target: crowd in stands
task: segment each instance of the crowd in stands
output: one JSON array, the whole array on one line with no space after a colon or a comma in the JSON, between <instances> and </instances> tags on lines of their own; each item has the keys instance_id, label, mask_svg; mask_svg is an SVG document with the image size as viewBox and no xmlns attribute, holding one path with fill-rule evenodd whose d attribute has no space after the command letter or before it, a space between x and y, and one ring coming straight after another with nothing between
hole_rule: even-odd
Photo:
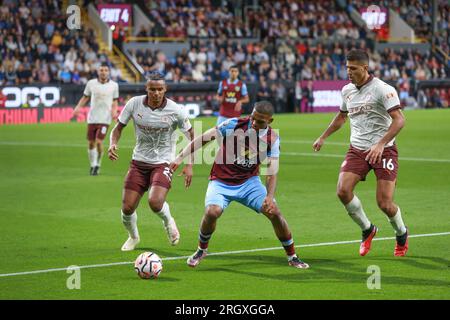
<instances>
[{"instance_id":1,"label":"crowd in stands","mask_svg":"<svg viewBox=\"0 0 450 320\"><path fill-rule=\"evenodd\" d=\"M408 100L417 81L450 77L444 64L429 53L423 53L413 50L385 50L381 52L374 52L365 30L356 27L345 11L339 8L335 1L259 0L259 8L252 7L253 0L241 0L242 8L234 8L235 1L226 1L226 6L219 0L151 0L143 4L152 20L152 25L133 31L134 36L159 36L189 39L189 48L170 57L157 49L132 49L127 52L144 70L144 76L155 70L163 73L169 82L192 82L217 81L227 77L229 65L239 65L241 79L247 82L259 82L264 89L261 94L276 96L281 101L285 92L276 82L293 82L297 80L346 80L345 53L354 48L366 49L371 57L370 68L374 75L397 86L401 99ZM112 66L111 72L113 80L120 80L120 73L99 50L94 30L84 26L79 30L69 30L65 24L65 14L62 10L60 2L52 0L4 0L0 12L0 85L25 84L34 82L83 84L95 75L96 68L104 61ZM394 9L424 37L430 37L430 4L426 1L416 0L412 1L394 0L395 5L390 1L389 7ZM448 2L440 0L438 25L446 37L444 43L448 44ZM368 5L367 0L351 0L350 4L357 7Z\"/></svg>"},{"instance_id":2,"label":"crowd in stands","mask_svg":"<svg viewBox=\"0 0 450 320\"><path fill-rule=\"evenodd\" d=\"M304 1L285 0L279 1L259 0L259 8L252 7L253 1L245 1L248 6L244 6L237 11L245 16L244 22L240 16L236 16L231 1L227 2L228 6L222 6L221 1L205 0L173 0L169 1L161 0L157 1L145 1L149 14L156 23L139 31L139 36L158 36L176 38L219 38L223 36L230 38L246 38L273 39L277 38L304 39L335 38L336 40L343 39L360 39L365 37L365 31L357 28L344 11L340 10L333 0L315 1L310 0Z\"/></svg>"},{"instance_id":3,"label":"crowd in stands","mask_svg":"<svg viewBox=\"0 0 450 320\"><path fill-rule=\"evenodd\" d=\"M249 42L246 46L232 40L217 39L213 40L192 40L190 50L185 50L172 57L167 57L162 51L142 50L132 50L128 52L143 67L146 73L158 71L166 75L166 80L176 82L192 82L217 81L227 77L229 66L236 64L240 69L240 78L247 82L257 82L262 78L270 82L281 80L289 81L302 80L346 80L345 53L354 48L365 48L370 54L370 68L374 75L398 86L401 99L407 99L412 93L415 83L422 80L444 78L448 77L444 65L428 53L422 53L418 51L401 49L397 51L386 49L380 53L372 50L366 46L366 42L349 42L345 45L336 43L318 44L314 45L307 42L281 41L276 45L269 41L255 43Z\"/></svg>"},{"instance_id":4,"label":"crowd in stands","mask_svg":"<svg viewBox=\"0 0 450 320\"><path fill-rule=\"evenodd\" d=\"M414 31L417 38L431 42L433 33L432 26L432 1L426 0L384 0L375 2L378 6L391 9L398 13L402 18ZM450 42L450 35L449 31L450 19L450 2L447 0L438 0L436 10L436 33L435 33L437 45L441 47L444 52L449 52ZM357 8L367 7L374 4L374 2L369 0L352 0L348 2Z\"/></svg>"},{"instance_id":5,"label":"crowd in stands","mask_svg":"<svg viewBox=\"0 0 450 320\"><path fill-rule=\"evenodd\" d=\"M146 1L146 6L152 19L157 23L146 31L146 36L153 34L156 36L175 38L196 37L207 38L214 38L222 36L237 38L256 37L258 33L256 28L251 29L248 23L243 21L242 18L235 16L233 12L234 9L231 2L226 6L222 6L221 1L207 0L159 0L155 1Z\"/></svg>"},{"instance_id":6,"label":"crowd in stands","mask_svg":"<svg viewBox=\"0 0 450 320\"><path fill-rule=\"evenodd\" d=\"M240 68L240 76L243 81L259 82L267 94L281 97L283 93L276 83L280 80L290 81L299 80L346 80L345 53L352 48L367 49L371 58L370 67L374 75L397 86L402 100L407 102L417 81L449 77L444 64L429 53L402 49L396 51L389 49L379 52L373 51L366 40L366 31L354 25L346 12L337 7L335 1L305 1L285 0L279 1L259 0L259 9L251 8L245 11L246 23L234 18L229 9L215 6L208 0L191 1L175 0L170 1L160 0L147 3L151 15L174 37L189 37L190 49L179 53L172 58L157 50L131 50L130 54L142 65L146 73L157 70L165 74L168 81L181 82L190 82L217 81L227 76L227 70L230 65L237 64ZM418 36L428 37L430 30L430 7L426 1L395 1L397 5L390 3L389 7L396 9L416 30ZM448 30L448 5L439 0L440 16L438 23L442 30ZM355 0L351 4L358 7L368 5L367 1ZM239 38L248 38L257 36L259 40L243 41ZM187 31L184 34L176 29Z\"/></svg>"},{"instance_id":7,"label":"crowd in stands","mask_svg":"<svg viewBox=\"0 0 450 320\"><path fill-rule=\"evenodd\" d=\"M450 92L449 88L439 88L436 87L423 89L418 90L417 101L417 107L420 108L450 108Z\"/></svg>"},{"instance_id":8,"label":"crowd in stands","mask_svg":"<svg viewBox=\"0 0 450 320\"><path fill-rule=\"evenodd\" d=\"M80 30L69 30L65 24L67 17L61 8L61 2L50 0L36 0L26 1L4 0L0 8L0 85L13 85L35 83L65 83L84 84L91 78L95 76L95 71L103 61L110 64L105 54L100 53L94 30L83 26ZM114 67L111 72L117 71Z\"/></svg>"}]
</instances>

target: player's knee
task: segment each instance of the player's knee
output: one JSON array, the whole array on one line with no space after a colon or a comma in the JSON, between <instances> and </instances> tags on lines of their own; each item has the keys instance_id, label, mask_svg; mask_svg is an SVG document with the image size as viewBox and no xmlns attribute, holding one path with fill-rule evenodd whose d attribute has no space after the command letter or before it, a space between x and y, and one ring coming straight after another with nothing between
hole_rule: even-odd
<instances>
[{"instance_id":1,"label":"player's knee","mask_svg":"<svg viewBox=\"0 0 450 320\"><path fill-rule=\"evenodd\" d=\"M221 208L218 206L208 206L208 207L205 214L208 219L217 219L221 216L222 212L222 208Z\"/></svg>"},{"instance_id":2,"label":"player's knee","mask_svg":"<svg viewBox=\"0 0 450 320\"><path fill-rule=\"evenodd\" d=\"M350 190L347 189L342 187L338 187L336 192L337 196L343 203L348 203L350 200L351 202L351 194Z\"/></svg>"},{"instance_id":3,"label":"player's knee","mask_svg":"<svg viewBox=\"0 0 450 320\"><path fill-rule=\"evenodd\" d=\"M391 200L387 199L377 199L377 204L380 209L384 212L389 212L393 206L393 204Z\"/></svg>"},{"instance_id":4,"label":"player's knee","mask_svg":"<svg viewBox=\"0 0 450 320\"><path fill-rule=\"evenodd\" d=\"M161 211L164 204L164 200L163 199L155 198L150 198L148 202L150 207L152 211L156 213Z\"/></svg>"},{"instance_id":5,"label":"player's knee","mask_svg":"<svg viewBox=\"0 0 450 320\"><path fill-rule=\"evenodd\" d=\"M88 143L89 150L90 149L94 149L96 145L95 142L96 141L91 141L91 139Z\"/></svg>"},{"instance_id":6,"label":"player's knee","mask_svg":"<svg viewBox=\"0 0 450 320\"><path fill-rule=\"evenodd\" d=\"M127 203L123 203L122 206L122 211L125 215L129 215L133 214L135 210L134 206L131 205Z\"/></svg>"}]
</instances>

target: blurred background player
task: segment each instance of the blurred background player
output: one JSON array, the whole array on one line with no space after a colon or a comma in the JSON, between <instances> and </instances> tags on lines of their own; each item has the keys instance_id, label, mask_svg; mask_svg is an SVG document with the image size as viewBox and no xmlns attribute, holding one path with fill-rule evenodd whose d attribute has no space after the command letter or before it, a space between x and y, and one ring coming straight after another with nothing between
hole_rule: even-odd
<instances>
[{"instance_id":1,"label":"blurred background player","mask_svg":"<svg viewBox=\"0 0 450 320\"><path fill-rule=\"evenodd\" d=\"M368 73L369 56L364 50L352 50L347 55L347 67L350 83L342 88L342 104L338 113L325 131L313 144L313 150L319 151L327 137L342 127L348 117L350 118L351 134L350 140L351 144L344 161L341 166L337 189L337 194L350 216L362 228L362 241L360 247L360 255L364 256L369 252L372 240L377 232L377 228L368 219L364 211L360 199L352 192L359 181L364 181L368 172L373 168L377 181L376 197L378 206L387 216L396 234L396 245L394 251L394 256L404 256L408 249L408 231L403 222L400 209L393 201L398 169L398 155L395 138L404 125L405 120L401 110L399 98L396 89Z\"/></svg>"},{"instance_id":2,"label":"blurred background player","mask_svg":"<svg viewBox=\"0 0 450 320\"><path fill-rule=\"evenodd\" d=\"M233 118L207 131L188 145L180 154L170 166L174 172L181 163L184 158L211 141L217 139L223 139L220 143L220 149L211 170L210 179L205 199L205 211L201 224L199 235L199 246L196 252L187 260L187 264L195 268L206 255L209 241L216 227L217 220L232 201L236 201L259 213L263 213L271 222L276 235L284 248L288 257L288 264L297 268L309 268L309 265L300 260L296 255L293 238L287 222L281 213L274 199L279 163L279 137L269 125L273 120L274 109L271 103L267 101L260 101L255 104L254 109L250 117L240 118ZM268 168L266 180L266 187L262 184L259 175L260 164L268 158ZM245 143L226 143L227 139L236 139Z\"/></svg>"},{"instance_id":3,"label":"blurred background player","mask_svg":"<svg viewBox=\"0 0 450 320\"><path fill-rule=\"evenodd\" d=\"M98 77L87 82L83 95L74 109L73 115L76 116L79 114L81 108L90 100L90 108L87 120L88 126L87 134L88 144L88 154L90 165L90 175L97 175L99 174L103 152L103 141L105 138L111 121L117 117L117 101L119 97L119 89L118 84L109 78L110 73L108 64L102 64L97 71Z\"/></svg>"},{"instance_id":4,"label":"blurred background player","mask_svg":"<svg viewBox=\"0 0 450 320\"><path fill-rule=\"evenodd\" d=\"M143 194L148 190L148 202L151 210L161 218L168 235L169 241L173 246L179 243L180 235L174 219L171 215L170 208L165 198L171 186L172 173L169 168L169 163L175 158L176 128L180 128L190 141L194 136L193 130L184 107L165 97L167 89L164 79L159 73L153 73L146 84L146 95L137 96L130 99L125 106L120 115L117 123L110 135L110 146L108 150L108 157L114 161L118 159L118 143L123 129L133 118L136 140L136 144L133 151L132 160L124 184L122 206L122 221L129 235L121 250L126 251L133 250L140 241L137 225L137 216L136 209ZM192 163L184 167L183 174L185 178L185 186L189 188L192 177Z\"/></svg>"},{"instance_id":5,"label":"blurred background player","mask_svg":"<svg viewBox=\"0 0 450 320\"><path fill-rule=\"evenodd\" d=\"M217 125L231 118L240 117L242 113L242 104L250 102L246 85L242 81L238 79L239 73L238 66L234 65L229 68L229 78L223 80L219 82L219 87L217 93L216 99L220 101L219 116L217 120Z\"/></svg>"}]
</instances>

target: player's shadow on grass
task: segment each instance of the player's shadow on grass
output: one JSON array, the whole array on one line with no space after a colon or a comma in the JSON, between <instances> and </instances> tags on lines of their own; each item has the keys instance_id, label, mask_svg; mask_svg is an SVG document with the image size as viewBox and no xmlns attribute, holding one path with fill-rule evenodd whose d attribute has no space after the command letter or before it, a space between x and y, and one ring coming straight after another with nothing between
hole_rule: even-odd
<instances>
[{"instance_id":1,"label":"player's shadow on grass","mask_svg":"<svg viewBox=\"0 0 450 320\"><path fill-rule=\"evenodd\" d=\"M203 272L214 272L221 271L261 278L289 282L304 282L317 281L329 283L330 282L347 282L359 283L367 281L369 275L366 271L366 266L361 264L359 256L354 259L359 263L354 263L337 259L308 259L306 262L310 265L310 269L304 270L298 270L297 274L293 268L288 266L284 257L272 256L257 257L257 256L237 256L227 256L223 266L203 268ZM428 286L446 287L450 286L450 281L427 279L422 279L389 275L382 272L382 279L383 283L399 285ZM279 274L274 273L272 267L269 273L263 273L265 267L270 265L271 267L278 266L285 267L291 269L280 269ZM229 263L230 260L239 260L242 262L234 263ZM247 265L251 267L252 271L245 270ZM226 257L218 256L212 258L224 258ZM258 269L263 272L257 272ZM291 270L289 273L285 270ZM376 258L370 261L377 260Z\"/></svg>"},{"instance_id":2,"label":"player's shadow on grass","mask_svg":"<svg viewBox=\"0 0 450 320\"><path fill-rule=\"evenodd\" d=\"M441 270L442 268L446 268L450 267L450 260L438 257L416 256L408 256L404 258L391 257L393 258L381 258L383 259L377 258L376 260L396 262L407 264L413 267L428 270Z\"/></svg>"},{"instance_id":3,"label":"player's shadow on grass","mask_svg":"<svg viewBox=\"0 0 450 320\"><path fill-rule=\"evenodd\" d=\"M161 250L161 247L155 248L150 247L146 247L142 248L140 247L135 250L155 252L154 253L158 254L163 260L164 258L165 257L169 257L186 256L190 255L194 252L193 251L192 249L186 249L174 248L174 251L169 251Z\"/></svg>"},{"instance_id":4,"label":"player's shadow on grass","mask_svg":"<svg viewBox=\"0 0 450 320\"><path fill-rule=\"evenodd\" d=\"M138 281L149 281L166 282L178 282L182 280L180 279L171 277L167 277L165 274L155 279L141 279L137 277L136 278L135 280Z\"/></svg>"}]
</instances>

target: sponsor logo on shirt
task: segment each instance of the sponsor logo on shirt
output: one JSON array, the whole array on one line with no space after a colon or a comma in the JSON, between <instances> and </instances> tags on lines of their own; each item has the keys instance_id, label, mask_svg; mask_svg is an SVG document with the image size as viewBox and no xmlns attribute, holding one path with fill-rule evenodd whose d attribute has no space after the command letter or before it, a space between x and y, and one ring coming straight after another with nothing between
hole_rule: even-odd
<instances>
[{"instance_id":1,"label":"sponsor logo on shirt","mask_svg":"<svg viewBox=\"0 0 450 320\"><path fill-rule=\"evenodd\" d=\"M394 97L395 95L392 91L390 94L389 92L386 96L386 99L390 99Z\"/></svg>"},{"instance_id":2,"label":"sponsor logo on shirt","mask_svg":"<svg viewBox=\"0 0 450 320\"><path fill-rule=\"evenodd\" d=\"M357 107L353 108L350 108L348 109L349 113L349 115L354 116L362 114L367 114L372 108L372 106L370 105L364 105L362 106Z\"/></svg>"},{"instance_id":3,"label":"sponsor logo on shirt","mask_svg":"<svg viewBox=\"0 0 450 320\"><path fill-rule=\"evenodd\" d=\"M226 95L225 101L231 103L235 103L237 102L236 93L234 92L227 92Z\"/></svg>"},{"instance_id":4,"label":"sponsor logo on shirt","mask_svg":"<svg viewBox=\"0 0 450 320\"><path fill-rule=\"evenodd\" d=\"M140 124L136 124L139 129L140 129L147 134L152 134L159 133L167 131L169 131L170 128L168 127L155 127L147 126Z\"/></svg>"}]
</instances>

